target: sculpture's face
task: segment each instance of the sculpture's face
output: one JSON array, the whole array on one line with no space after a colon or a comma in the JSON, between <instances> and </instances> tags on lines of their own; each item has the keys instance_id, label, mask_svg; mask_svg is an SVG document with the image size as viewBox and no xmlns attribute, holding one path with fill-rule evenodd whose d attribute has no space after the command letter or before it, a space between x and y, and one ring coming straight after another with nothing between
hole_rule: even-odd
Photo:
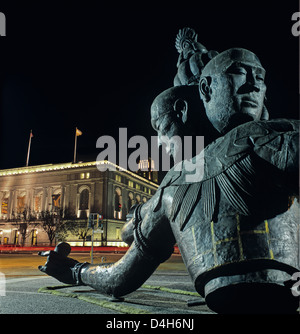
<instances>
[{"instance_id":1,"label":"sculpture's face","mask_svg":"<svg viewBox=\"0 0 300 334\"><path fill-rule=\"evenodd\" d=\"M158 146L162 146L164 143L166 153L172 156L175 162L181 160L182 149L181 140L183 140L184 135L194 135L193 129L194 131L195 124L191 124L189 121L188 113L198 112L200 102L199 104L198 86L179 86L175 87L172 87L164 91L156 97L151 106L151 124L157 133L158 139ZM190 117L191 121L194 118Z\"/></svg>"},{"instance_id":2,"label":"sculpture's face","mask_svg":"<svg viewBox=\"0 0 300 334\"><path fill-rule=\"evenodd\" d=\"M252 120L259 120L262 114L266 90L266 86L264 82L265 76L265 70L256 64L239 61L235 61L225 70L211 76L212 81L210 86L211 88L211 94L209 102L206 105L206 112L209 120L218 131L223 134L227 132L236 126Z\"/></svg>"},{"instance_id":3,"label":"sculpture's face","mask_svg":"<svg viewBox=\"0 0 300 334\"><path fill-rule=\"evenodd\" d=\"M158 146L165 145L166 153L170 155L174 158L181 148L181 146L179 142L182 135L182 123L178 122L175 118L174 112L173 114L167 114L163 116L156 120L156 124L155 128L157 133L158 139Z\"/></svg>"}]
</instances>

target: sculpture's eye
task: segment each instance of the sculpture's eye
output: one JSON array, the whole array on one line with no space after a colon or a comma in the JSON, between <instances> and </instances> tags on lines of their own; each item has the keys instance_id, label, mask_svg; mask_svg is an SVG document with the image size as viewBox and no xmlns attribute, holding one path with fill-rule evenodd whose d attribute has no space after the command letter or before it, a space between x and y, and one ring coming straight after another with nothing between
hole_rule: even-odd
<instances>
[{"instance_id":1,"label":"sculpture's eye","mask_svg":"<svg viewBox=\"0 0 300 334\"><path fill-rule=\"evenodd\" d=\"M257 75L256 78L257 82L258 81L264 82L264 77L260 75Z\"/></svg>"},{"instance_id":2,"label":"sculpture's eye","mask_svg":"<svg viewBox=\"0 0 300 334\"><path fill-rule=\"evenodd\" d=\"M230 69L229 73L233 74L242 75L247 75L247 72L245 68L241 67L234 67Z\"/></svg>"}]
</instances>

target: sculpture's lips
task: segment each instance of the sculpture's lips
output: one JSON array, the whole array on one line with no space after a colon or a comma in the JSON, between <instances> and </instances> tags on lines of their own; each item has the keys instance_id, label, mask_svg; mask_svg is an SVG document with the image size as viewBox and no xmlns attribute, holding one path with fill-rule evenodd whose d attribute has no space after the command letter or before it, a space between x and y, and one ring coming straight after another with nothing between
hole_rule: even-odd
<instances>
[{"instance_id":1,"label":"sculpture's lips","mask_svg":"<svg viewBox=\"0 0 300 334\"><path fill-rule=\"evenodd\" d=\"M259 106L257 105L259 105L257 100L250 98L243 98L241 102L243 106L247 107L251 107L255 108Z\"/></svg>"}]
</instances>

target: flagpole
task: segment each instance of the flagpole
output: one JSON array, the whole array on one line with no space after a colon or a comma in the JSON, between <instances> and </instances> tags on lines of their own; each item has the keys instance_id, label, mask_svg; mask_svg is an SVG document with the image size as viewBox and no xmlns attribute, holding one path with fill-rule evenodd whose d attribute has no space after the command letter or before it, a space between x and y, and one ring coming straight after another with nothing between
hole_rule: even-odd
<instances>
[{"instance_id":1,"label":"flagpole","mask_svg":"<svg viewBox=\"0 0 300 334\"><path fill-rule=\"evenodd\" d=\"M75 137L74 152L74 158L73 162L75 165L76 161L76 157L77 143L77 128L76 126L75 133Z\"/></svg>"},{"instance_id":2,"label":"flagpole","mask_svg":"<svg viewBox=\"0 0 300 334\"><path fill-rule=\"evenodd\" d=\"M30 130L30 134L29 139L28 149L26 163L26 167L28 167L29 162L29 158L31 145L32 131L33 130Z\"/></svg>"}]
</instances>

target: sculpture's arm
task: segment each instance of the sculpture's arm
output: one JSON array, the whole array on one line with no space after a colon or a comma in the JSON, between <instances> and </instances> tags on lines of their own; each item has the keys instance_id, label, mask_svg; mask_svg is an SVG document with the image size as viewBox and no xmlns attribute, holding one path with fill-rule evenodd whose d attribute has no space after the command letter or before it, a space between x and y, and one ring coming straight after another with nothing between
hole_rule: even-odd
<instances>
[{"instance_id":1,"label":"sculpture's arm","mask_svg":"<svg viewBox=\"0 0 300 334\"><path fill-rule=\"evenodd\" d=\"M134 291L140 287L150 276L156 269L160 262L146 257L141 253L139 251L135 243L133 243L125 255L117 262L113 264L103 265L94 265L88 264L84 265L79 274L79 283L90 286L99 291L105 294L115 296L122 296Z\"/></svg>"},{"instance_id":2,"label":"sculpture's arm","mask_svg":"<svg viewBox=\"0 0 300 334\"><path fill-rule=\"evenodd\" d=\"M134 227L134 242L124 256L114 264L94 265L86 263L79 263L58 253L51 251L45 265L39 267L40 270L52 276L65 283L88 285L105 294L116 296L120 296L125 295L135 290L142 285L145 280L152 274L160 263L163 262L172 254L175 241L173 235L169 222L164 213L163 207L154 213L153 208L155 201L149 203L149 208L142 213L143 219Z\"/></svg>"},{"instance_id":3,"label":"sculpture's arm","mask_svg":"<svg viewBox=\"0 0 300 334\"><path fill-rule=\"evenodd\" d=\"M151 202L147 205L143 205L140 213L142 220L137 221L134 227L133 233L134 237L134 241L128 251L119 261L114 264L108 265L93 265L87 264L82 267L79 275L80 283L91 286L97 290L103 293L115 296L122 296L134 291L144 283L156 269L160 263L168 259L172 254L175 241L173 235L169 222L162 211L162 209L157 212L153 212L152 207L155 201Z\"/></svg>"},{"instance_id":4,"label":"sculpture's arm","mask_svg":"<svg viewBox=\"0 0 300 334\"><path fill-rule=\"evenodd\" d=\"M135 225L141 220L142 220L142 216L141 218L140 213L141 207L146 204L140 204L132 207L126 217L127 221L122 228L121 233L121 237L123 242L127 243L130 247L134 240L134 235L133 233ZM150 202L148 200L147 205L148 206Z\"/></svg>"}]
</instances>

